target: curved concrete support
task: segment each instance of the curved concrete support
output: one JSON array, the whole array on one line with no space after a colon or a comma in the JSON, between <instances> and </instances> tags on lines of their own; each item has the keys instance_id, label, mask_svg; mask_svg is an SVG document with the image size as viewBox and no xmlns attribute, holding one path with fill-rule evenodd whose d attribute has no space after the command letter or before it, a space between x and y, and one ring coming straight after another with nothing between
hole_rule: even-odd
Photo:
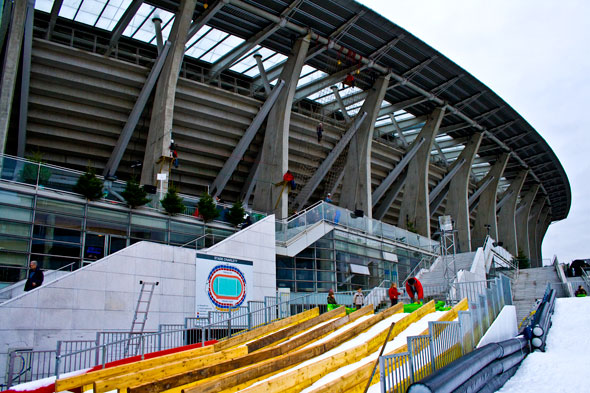
<instances>
[{"instance_id":1,"label":"curved concrete support","mask_svg":"<svg viewBox=\"0 0 590 393\"><path fill-rule=\"evenodd\" d=\"M458 173L454 176L449 185L449 190L445 210L445 215L451 215L455 223L455 229L458 231L456 237L456 246L458 246L458 252L471 252L471 241L469 217L469 206L468 199L469 183L472 164L481 142L482 138L482 133L475 133L469 140L455 162L460 162L465 159L465 164L459 169Z\"/></svg>"},{"instance_id":2,"label":"curved concrete support","mask_svg":"<svg viewBox=\"0 0 590 393\"><path fill-rule=\"evenodd\" d=\"M514 256L516 256L518 251L518 246L516 234L516 222L515 218L516 212L516 203L522 187L528 173L528 170L523 170L513 179L511 184L504 194L508 196L498 215L498 237L497 241L503 242L503 247L507 250Z\"/></svg>"},{"instance_id":3,"label":"curved concrete support","mask_svg":"<svg viewBox=\"0 0 590 393\"><path fill-rule=\"evenodd\" d=\"M496 209L497 192L497 188L510 156L507 152L499 157L491 168L486 176L482 179L481 183L485 184L489 182L489 184L481 194L479 200L475 218L475 222L471 232L471 236L472 250L482 246L485 238L488 233L488 224L489 226L489 234L493 239L498 240Z\"/></svg>"},{"instance_id":4,"label":"curved concrete support","mask_svg":"<svg viewBox=\"0 0 590 393\"><path fill-rule=\"evenodd\" d=\"M539 262L537 242L536 238L539 226L539 219L542 212L543 207L545 207L546 200L545 196L537 199L536 203L533 203L530 214L528 220L528 234L529 242L528 240L529 248L530 256L529 256L531 267L540 267L541 263Z\"/></svg>"},{"instance_id":5,"label":"curved concrete support","mask_svg":"<svg viewBox=\"0 0 590 393\"><path fill-rule=\"evenodd\" d=\"M284 173L288 170L289 130L292 103L298 81L310 43L309 35L298 40L293 49L292 54L283 66L280 78L285 84L268 116L258 174L254 196L253 209L275 214L278 219L286 218L288 214L288 187L278 187L274 185L282 180Z\"/></svg>"},{"instance_id":6,"label":"curved concrete support","mask_svg":"<svg viewBox=\"0 0 590 393\"><path fill-rule=\"evenodd\" d=\"M516 220L517 245L519 250L522 250L525 256L530 259L531 254L529 242L529 217L533 203L539 189L539 184L534 184L527 192L521 200L521 207L517 211L515 219Z\"/></svg>"},{"instance_id":7,"label":"curved concrete support","mask_svg":"<svg viewBox=\"0 0 590 393\"><path fill-rule=\"evenodd\" d=\"M367 216L372 217L371 184L371 151L373 136L375 122L389 83L389 76L380 76L368 93L367 97L360 110L359 113L367 112L367 116L351 140L345 166L343 172L342 186L339 204L343 207L353 211L358 209L363 211Z\"/></svg>"},{"instance_id":8,"label":"curved concrete support","mask_svg":"<svg viewBox=\"0 0 590 393\"><path fill-rule=\"evenodd\" d=\"M22 47L24 36L24 29L27 10L27 1L16 1L12 10L13 13L9 28L8 40L6 44L6 49L4 59L4 66L2 72L0 95L0 133L1 153L5 153L10 118L13 102Z\"/></svg>"},{"instance_id":9,"label":"curved concrete support","mask_svg":"<svg viewBox=\"0 0 590 393\"><path fill-rule=\"evenodd\" d=\"M411 222L420 235L426 236L430 239L430 228L429 193L428 181L429 175L430 153L432 149L434 140L437 134L445 112L445 108L443 107L434 110L427 118L426 123L417 137L419 139L424 137L425 141L420 148L408 166L408 175L405 184L403 197L398 222L398 226L405 229L408 227L407 222Z\"/></svg>"},{"instance_id":10,"label":"curved concrete support","mask_svg":"<svg viewBox=\"0 0 590 393\"><path fill-rule=\"evenodd\" d=\"M161 172L169 174L171 160L166 159L170 154L170 147L176 90L181 65L184 54L186 39L196 4L196 0L182 0L178 10L168 39L172 44L160 75L156 89L141 176L141 184L156 184L156 175ZM165 180L161 189L166 193L168 186L168 180Z\"/></svg>"}]
</instances>

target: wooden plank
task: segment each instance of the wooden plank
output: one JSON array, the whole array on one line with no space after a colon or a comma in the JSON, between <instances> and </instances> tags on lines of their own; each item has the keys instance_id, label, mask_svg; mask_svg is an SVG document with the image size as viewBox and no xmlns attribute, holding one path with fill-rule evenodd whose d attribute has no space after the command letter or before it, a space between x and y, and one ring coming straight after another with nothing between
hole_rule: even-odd
<instances>
[{"instance_id":1,"label":"wooden plank","mask_svg":"<svg viewBox=\"0 0 590 393\"><path fill-rule=\"evenodd\" d=\"M343 392L356 391L359 389L363 392L373 367L375 363L371 362L360 367L323 386L310 391L314 393ZM452 321L456 319L458 315L458 311L464 310L468 308L467 298L465 298L451 309L441 316L437 321ZM407 351L407 344L406 344L387 354L388 355L405 352ZM378 383L380 381L379 368L378 366L373 379L371 385ZM412 323L423 317L427 313L418 313L424 306L414 312L420 317L411 322ZM429 334L428 328L419 335L425 335ZM403 327L402 331L406 329L409 323L404 323L405 327ZM404 320L396 323L395 329Z\"/></svg>"},{"instance_id":2,"label":"wooden plank","mask_svg":"<svg viewBox=\"0 0 590 393\"><path fill-rule=\"evenodd\" d=\"M214 352L213 345L209 346L193 349L159 357L126 364L110 368L94 371L89 373L57 380L55 386L56 392L80 388L86 385L92 385L96 380L137 371L146 368L150 368L166 362L172 362L187 358L193 358L210 354Z\"/></svg>"},{"instance_id":3,"label":"wooden plank","mask_svg":"<svg viewBox=\"0 0 590 393\"><path fill-rule=\"evenodd\" d=\"M319 315L319 307L314 308L295 315L252 330L218 343L214 344L215 350L218 351L242 344L272 332L283 328L295 323L301 323L301 322Z\"/></svg>"},{"instance_id":4,"label":"wooden plank","mask_svg":"<svg viewBox=\"0 0 590 393\"><path fill-rule=\"evenodd\" d=\"M244 390L242 391L250 393L294 391L308 387L325 375L347 365L359 361L371 353L375 352L383 343L387 335L388 327L372 339L355 347L291 372ZM390 337L391 341L411 324L420 319L425 315L435 311L434 301L431 301L412 313L398 321L393 328ZM351 381L345 381L352 386L356 385L357 376L356 370ZM403 311L403 305L401 303L393 307ZM326 392L339 391L332 389L325 389ZM388 315L386 314L382 319L388 318L393 312ZM337 381L332 384L336 387L339 385ZM368 368L372 370L372 362Z\"/></svg>"},{"instance_id":5,"label":"wooden plank","mask_svg":"<svg viewBox=\"0 0 590 393\"><path fill-rule=\"evenodd\" d=\"M247 367L282 355L289 351L297 342L300 346L302 342L301 336L294 340L290 340L278 346L260 350L231 360L209 365L196 369L174 374L171 373L160 379L134 385L130 386L130 392L139 393L157 392L170 389L215 376L224 373L230 372L237 369ZM318 337L322 334L321 329L323 326L319 329L313 330L303 335L308 342ZM343 319L349 320L350 316L345 316L333 322Z\"/></svg>"},{"instance_id":6,"label":"wooden plank","mask_svg":"<svg viewBox=\"0 0 590 393\"><path fill-rule=\"evenodd\" d=\"M308 329L316 325L337 317L341 317L347 314L344 305L335 309L297 324L270 334L247 344L248 352L250 353L286 338L300 332Z\"/></svg>"},{"instance_id":7,"label":"wooden plank","mask_svg":"<svg viewBox=\"0 0 590 393\"><path fill-rule=\"evenodd\" d=\"M117 389L122 389L130 386L137 385L159 380L169 375L185 372L203 367L207 365L226 361L248 354L246 346L242 346L218 352L192 359L186 359L176 362L161 364L155 367L129 373L94 381L94 393L102 393Z\"/></svg>"},{"instance_id":8,"label":"wooden plank","mask_svg":"<svg viewBox=\"0 0 590 393\"><path fill-rule=\"evenodd\" d=\"M287 354L268 362L250 367L246 369L237 371L227 376L221 376L213 381L197 385L189 389L184 389L182 393L213 392L224 390L236 385L243 384L248 381L277 370L293 366L304 361L311 359L336 347L356 336L378 322L402 310L404 305L400 304L375 315L350 329L345 331L328 341L303 348L292 353ZM264 382L243 390L244 391L250 391L250 390L263 392L272 391L273 388L268 380ZM295 369L293 372L287 373L290 385L295 385L307 376ZM363 310L368 309L372 311L372 305L363 307L361 310L355 312L344 318L351 317ZM277 386L275 391L281 391L288 386ZM286 345L296 340L290 340L284 344ZM331 324L327 324L318 329L320 330ZM286 378L280 376L281 381Z\"/></svg>"},{"instance_id":9,"label":"wooden plank","mask_svg":"<svg viewBox=\"0 0 590 393\"><path fill-rule=\"evenodd\" d=\"M210 346L180 352L151 359L145 360L105 369L95 371L87 374L61 379L56 381L56 392L80 388L85 385L93 384L96 380L104 380L114 376L121 375L148 368L152 368L168 362L173 362L188 358L192 358L209 354L223 350L232 346L236 346L252 339L273 331L281 329L292 324L296 324L319 315L319 308L316 308L294 315L253 330L236 337Z\"/></svg>"}]
</instances>

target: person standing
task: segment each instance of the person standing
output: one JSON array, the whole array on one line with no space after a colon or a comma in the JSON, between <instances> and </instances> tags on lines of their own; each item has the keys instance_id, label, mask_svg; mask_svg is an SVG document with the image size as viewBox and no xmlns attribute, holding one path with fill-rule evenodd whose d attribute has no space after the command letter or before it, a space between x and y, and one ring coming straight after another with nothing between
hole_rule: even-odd
<instances>
[{"instance_id":1,"label":"person standing","mask_svg":"<svg viewBox=\"0 0 590 393\"><path fill-rule=\"evenodd\" d=\"M357 291L354 295L353 298L353 302L356 309L357 310L359 310L362 306L364 302L364 295L363 295L361 287L358 287Z\"/></svg>"},{"instance_id":2,"label":"person standing","mask_svg":"<svg viewBox=\"0 0 590 393\"><path fill-rule=\"evenodd\" d=\"M398 298L400 294L395 283L392 283L390 287L388 292L391 303L391 306L393 306L397 304L398 302Z\"/></svg>"},{"instance_id":3,"label":"person standing","mask_svg":"<svg viewBox=\"0 0 590 393\"><path fill-rule=\"evenodd\" d=\"M323 123L321 122L317 125L316 129L318 141L318 143L320 143L322 139L323 131Z\"/></svg>"},{"instance_id":4,"label":"person standing","mask_svg":"<svg viewBox=\"0 0 590 393\"><path fill-rule=\"evenodd\" d=\"M423 300L423 288L420 282L417 278L413 277L407 280L406 285L406 290L408 294L408 296L412 299L412 303L413 302L417 301L414 299L417 297L419 301Z\"/></svg>"},{"instance_id":5,"label":"person standing","mask_svg":"<svg viewBox=\"0 0 590 393\"><path fill-rule=\"evenodd\" d=\"M336 299L335 298L334 292L331 288L329 291L329 293L327 298L327 302L328 306L330 304L336 305L337 303Z\"/></svg>"},{"instance_id":6,"label":"person standing","mask_svg":"<svg viewBox=\"0 0 590 393\"><path fill-rule=\"evenodd\" d=\"M27 280L25 284L24 291L27 292L31 290L41 286L43 282L44 278L43 272L39 269L37 261L30 261L30 268Z\"/></svg>"},{"instance_id":7,"label":"person standing","mask_svg":"<svg viewBox=\"0 0 590 393\"><path fill-rule=\"evenodd\" d=\"M331 194L332 193L328 193L327 196L326 196L324 201L328 203L332 203Z\"/></svg>"}]
</instances>

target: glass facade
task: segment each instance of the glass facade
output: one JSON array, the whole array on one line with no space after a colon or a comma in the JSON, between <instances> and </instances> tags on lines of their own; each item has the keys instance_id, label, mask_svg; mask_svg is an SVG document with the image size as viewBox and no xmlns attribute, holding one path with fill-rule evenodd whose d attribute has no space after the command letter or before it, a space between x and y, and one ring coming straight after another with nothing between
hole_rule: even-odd
<instances>
[{"instance_id":1,"label":"glass facade","mask_svg":"<svg viewBox=\"0 0 590 393\"><path fill-rule=\"evenodd\" d=\"M13 191L8 189L0 189L0 288L25 278L29 260L37 260L42 269L53 269L66 268L70 270L77 269L86 263L90 263L122 249L133 243L144 240L174 245L184 245L202 236L206 233L212 236L199 240L199 246L207 246L206 241L215 242L215 237L219 240L234 233L234 229L209 226L205 229L203 223L189 217L171 217L153 212L131 210L120 206L95 203L89 204L68 195L68 199L59 199Z\"/></svg>"},{"instance_id":2,"label":"glass facade","mask_svg":"<svg viewBox=\"0 0 590 393\"><path fill-rule=\"evenodd\" d=\"M335 229L294 257L277 256L276 267L277 287L288 288L293 292L326 292L330 289L337 291L350 291L360 287L364 289L370 289L381 284L385 280L396 282L401 278L405 278L418 263L425 254L415 250L411 250L389 244L371 237Z\"/></svg>"}]
</instances>

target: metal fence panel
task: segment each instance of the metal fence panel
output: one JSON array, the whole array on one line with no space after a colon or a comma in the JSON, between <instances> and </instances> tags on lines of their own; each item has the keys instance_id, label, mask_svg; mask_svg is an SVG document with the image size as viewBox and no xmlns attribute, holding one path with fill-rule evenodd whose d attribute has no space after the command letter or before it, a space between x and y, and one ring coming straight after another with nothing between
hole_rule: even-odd
<instances>
[{"instance_id":1,"label":"metal fence panel","mask_svg":"<svg viewBox=\"0 0 590 393\"><path fill-rule=\"evenodd\" d=\"M462 355L461 336L460 327L458 322L429 322L429 331L430 333L432 353L434 362L434 370L442 368Z\"/></svg>"},{"instance_id":2,"label":"metal fence panel","mask_svg":"<svg viewBox=\"0 0 590 393\"><path fill-rule=\"evenodd\" d=\"M68 372L93 367L99 363L99 353L96 339L94 340L70 340L58 341L57 346L57 354L62 355L73 354L64 358L60 365L60 372Z\"/></svg>"},{"instance_id":3,"label":"metal fence panel","mask_svg":"<svg viewBox=\"0 0 590 393\"><path fill-rule=\"evenodd\" d=\"M11 353L9 359L7 385L9 387L19 384L53 376L55 371L56 350L38 351L17 350Z\"/></svg>"},{"instance_id":4,"label":"metal fence panel","mask_svg":"<svg viewBox=\"0 0 590 393\"><path fill-rule=\"evenodd\" d=\"M379 361L381 388L381 393L405 393L408 387L413 381L410 364L409 352L407 352L397 354L382 356Z\"/></svg>"},{"instance_id":5,"label":"metal fence panel","mask_svg":"<svg viewBox=\"0 0 590 393\"><path fill-rule=\"evenodd\" d=\"M458 311L458 317L459 323L461 330L461 341L464 355L472 351L475 347L474 325L472 319L472 312L466 311Z\"/></svg>"},{"instance_id":6,"label":"metal fence panel","mask_svg":"<svg viewBox=\"0 0 590 393\"><path fill-rule=\"evenodd\" d=\"M410 365L412 370L412 374L415 381L420 380L431 374L434 370L434 364L432 361L432 355L431 338L428 334L423 336L411 336L407 338L408 351L411 359Z\"/></svg>"}]
</instances>

